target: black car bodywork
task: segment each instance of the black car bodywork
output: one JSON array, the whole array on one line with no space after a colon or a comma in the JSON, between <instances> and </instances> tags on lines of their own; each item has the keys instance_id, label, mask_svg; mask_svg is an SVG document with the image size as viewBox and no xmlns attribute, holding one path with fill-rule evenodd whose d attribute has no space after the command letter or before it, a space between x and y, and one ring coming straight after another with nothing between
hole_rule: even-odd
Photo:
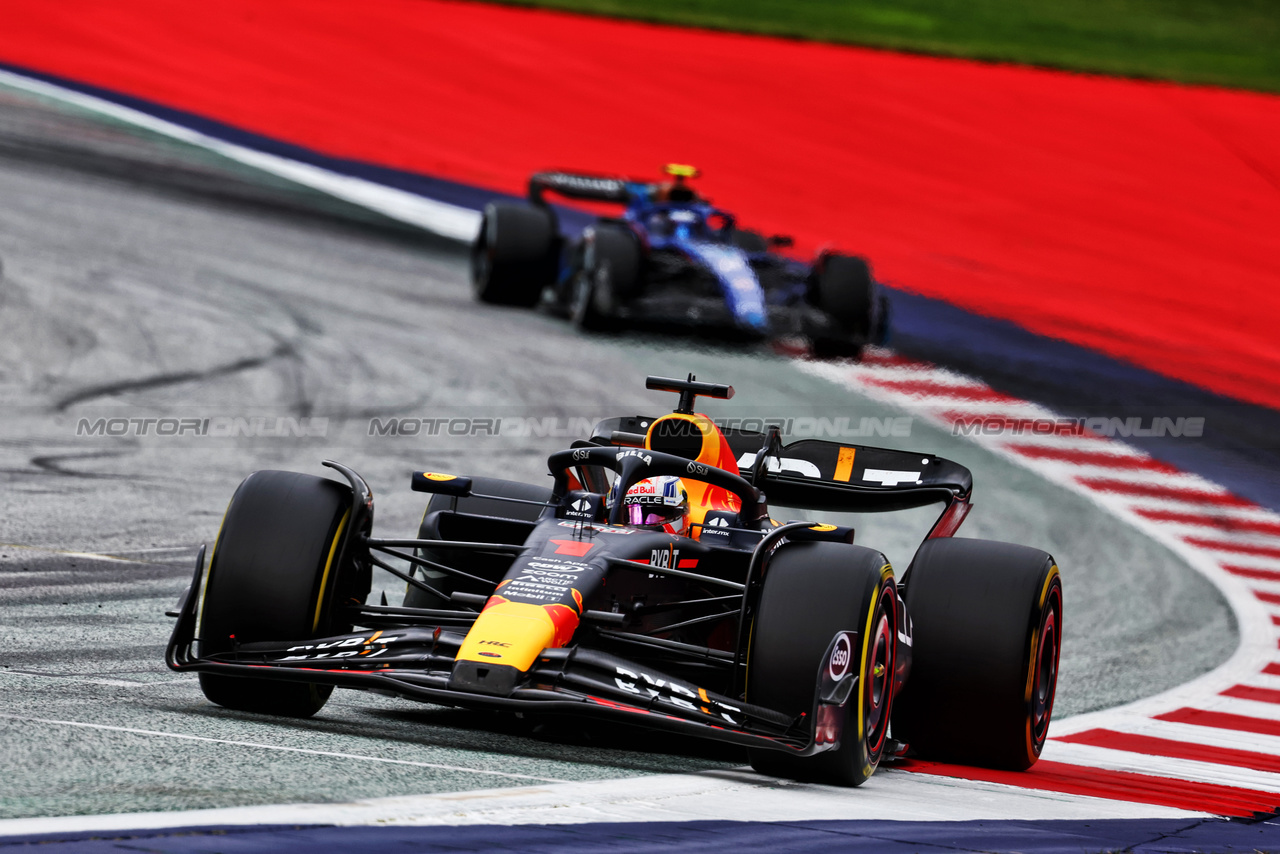
<instances>
[{"instance_id":1,"label":"black car bodywork","mask_svg":"<svg viewBox=\"0 0 1280 854\"><path fill-rule=\"evenodd\" d=\"M670 417L621 417L600 422L591 437L550 456L551 489L424 472L414 473L412 488L432 495L417 539L372 537L373 495L365 480L344 465L326 462L349 483L350 500L319 578L313 636L273 636L270 616L215 642L208 612L209 576L220 572L237 494L207 572L203 550L167 649L168 666L179 671L374 690L423 701L464 707L616 717L657 729L686 733L801 759L837 749L856 717L845 706L857 704L857 739L876 739L859 782L894 745L886 736L892 700L908 685L913 662L913 612L882 555L855 545L853 528L809 522L781 524L770 518L766 498L789 507L848 512L888 511L938 504L943 509L925 544L952 537L970 508L971 475L962 465L931 455L813 440L782 444L775 428L766 433L700 428L703 442L724 441L720 458L741 461L741 474L700 461L683 436L661 437L657 424L702 423L692 409L694 394L731 395L728 386L650 378L650 387L681 392L681 405ZM759 612L782 556L871 555L870 576L880 598L855 625L822 625L802 668L801 704L754 702L768 686L747 687L753 651L761 662ZM674 475L722 492L681 536L623 524L621 497L632 484L657 475ZM1038 754L1051 711L1061 608L1049 639L1042 612L1015 615L1014 624L1033 622L1039 637L1017 678L1038 682L1039 706L1028 696ZM375 565L405 579L416 607L365 603ZM1025 632L1013 657L1027 659ZM812 601L842 593L818 588Z\"/></svg>"}]
</instances>

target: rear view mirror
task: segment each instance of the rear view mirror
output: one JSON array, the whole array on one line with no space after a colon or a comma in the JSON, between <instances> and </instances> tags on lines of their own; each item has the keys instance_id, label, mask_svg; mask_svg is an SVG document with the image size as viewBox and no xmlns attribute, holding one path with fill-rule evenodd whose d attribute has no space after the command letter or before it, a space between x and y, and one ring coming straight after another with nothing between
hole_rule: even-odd
<instances>
[{"instance_id":1,"label":"rear view mirror","mask_svg":"<svg viewBox=\"0 0 1280 854\"><path fill-rule=\"evenodd\" d=\"M471 493L472 482L471 478L435 472L421 472L415 471L412 476L411 487L413 491L460 497L468 497Z\"/></svg>"}]
</instances>

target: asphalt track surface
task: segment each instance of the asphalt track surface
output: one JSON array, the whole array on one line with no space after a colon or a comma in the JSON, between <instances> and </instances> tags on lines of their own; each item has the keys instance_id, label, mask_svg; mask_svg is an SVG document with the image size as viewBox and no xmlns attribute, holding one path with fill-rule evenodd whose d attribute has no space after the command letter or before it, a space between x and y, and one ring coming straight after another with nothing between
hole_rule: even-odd
<instances>
[{"instance_id":1,"label":"asphalt track surface","mask_svg":"<svg viewBox=\"0 0 1280 854\"><path fill-rule=\"evenodd\" d=\"M464 255L450 246L138 132L0 91L0 484L0 675L0 817L78 814L359 798L620 777L741 765L738 751L610 727L546 724L473 714L341 691L315 720L298 723L226 712L203 701L194 678L167 673L160 657L171 622L162 615L186 584L197 543L212 539L226 501L242 476L257 468L322 472L318 461L334 456L364 473L378 494L377 534L413 532L423 503L406 488L413 467L541 481L547 454L570 441L552 436L398 437L369 435L370 418L586 418L665 411L666 396L643 391L644 375L689 373L738 387L733 402L706 406L717 416L821 415L884 418L902 415L797 370L770 351L640 336L584 338L553 317L476 306L467 290ZM973 468L978 496L965 535L1023 542L1053 551L1063 569L1068 600L1058 716L1114 705L1176 685L1222 661L1235 646L1231 614L1214 589L1169 552L1106 516L1085 500L916 420L909 436L874 440L888 446L930 449ZM324 426L324 436L76 436L78 423L101 418L256 418ZM903 568L926 519L857 519L861 537ZM386 576L377 582L394 602L398 587Z\"/></svg>"}]
</instances>

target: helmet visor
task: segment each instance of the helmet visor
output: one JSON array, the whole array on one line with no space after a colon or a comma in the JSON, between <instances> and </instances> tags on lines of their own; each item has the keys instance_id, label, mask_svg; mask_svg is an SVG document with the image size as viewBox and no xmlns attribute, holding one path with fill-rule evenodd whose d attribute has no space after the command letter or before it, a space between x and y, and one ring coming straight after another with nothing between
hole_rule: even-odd
<instances>
[{"instance_id":1,"label":"helmet visor","mask_svg":"<svg viewBox=\"0 0 1280 854\"><path fill-rule=\"evenodd\" d=\"M626 506L628 524L640 526L654 526L661 525L681 517L685 508L677 506L630 504Z\"/></svg>"}]
</instances>

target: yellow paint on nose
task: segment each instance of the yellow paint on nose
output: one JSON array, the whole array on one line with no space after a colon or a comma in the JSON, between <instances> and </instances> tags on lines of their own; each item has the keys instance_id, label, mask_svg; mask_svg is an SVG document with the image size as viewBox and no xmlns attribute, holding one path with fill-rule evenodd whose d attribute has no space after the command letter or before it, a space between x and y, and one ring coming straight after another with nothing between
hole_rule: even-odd
<instances>
[{"instance_id":1,"label":"yellow paint on nose","mask_svg":"<svg viewBox=\"0 0 1280 854\"><path fill-rule=\"evenodd\" d=\"M486 608L477 618L460 649L455 659L513 666L523 672L528 670L542 650L555 645L556 625L545 609L538 605L501 601Z\"/></svg>"}]
</instances>

